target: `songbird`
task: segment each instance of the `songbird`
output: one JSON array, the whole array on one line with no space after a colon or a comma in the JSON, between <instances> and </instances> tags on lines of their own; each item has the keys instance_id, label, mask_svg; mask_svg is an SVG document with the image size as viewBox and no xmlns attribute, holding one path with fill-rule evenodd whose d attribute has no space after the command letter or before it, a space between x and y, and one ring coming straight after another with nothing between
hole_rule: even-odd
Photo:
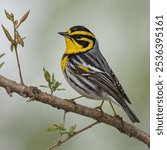
<instances>
[{"instance_id":1,"label":"songbird","mask_svg":"<svg viewBox=\"0 0 167 150\"><path fill-rule=\"evenodd\" d=\"M113 102L121 106L130 118L132 122L140 122L136 115L134 113L129 107L128 104L132 104L131 103L119 81L114 73L101 53L99 47L98 42L94 34L89 30L83 26L73 26L65 32L59 32L60 35L64 36L66 43L66 49L63 56L61 61L61 65L62 71L66 79L73 89L74 89L80 94L90 99L101 100L103 105L104 100L108 100L110 103Z\"/></svg>"}]
</instances>

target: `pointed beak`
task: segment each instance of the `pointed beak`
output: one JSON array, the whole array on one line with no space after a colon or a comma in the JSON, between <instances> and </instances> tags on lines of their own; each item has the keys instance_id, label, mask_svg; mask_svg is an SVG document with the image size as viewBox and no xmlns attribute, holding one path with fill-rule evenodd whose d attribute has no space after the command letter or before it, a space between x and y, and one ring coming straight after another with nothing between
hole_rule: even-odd
<instances>
[{"instance_id":1,"label":"pointed beak","mask_svg":"<svg viewBox=\"0 0 167 150\"><path fill-rule=\"evenodd\" d=\"M59 32L57 33L63 36L66 37L68 36L66 32Z\"/></svg>"}]
</instances>

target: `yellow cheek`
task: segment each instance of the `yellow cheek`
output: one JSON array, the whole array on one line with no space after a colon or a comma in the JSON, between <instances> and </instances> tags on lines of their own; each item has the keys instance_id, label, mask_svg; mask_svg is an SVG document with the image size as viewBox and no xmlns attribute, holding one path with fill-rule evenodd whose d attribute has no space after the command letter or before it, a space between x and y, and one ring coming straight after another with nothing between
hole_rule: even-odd
<instances>
[{"instance_id":1,"label":"yellow cheek","mask_svg":"<svg viewBox=\"0 0 167 150\"><path fill-rule=\"evenodd\" d=\"M81 50L82 48L82 46L78 44L78 43L73 40L73 42L71 39L67 38L65 38L66 42L66 49L65 53L67 54L78 53L80 48Z\"/></svg>"},{"instance_id":2,"label":"yellow cheek","mask_svg":"<svg viewBox=\"0 0 167 150\"><path fill-rule=\"evenodd\" d=\"M66 43L66 49L65 54L76 54L81 52L85 52L93 48L93 44L94 44L92 40L85 38L81 38L81 40L86 41L90 44L88 46L84 48L83 46L78 44L74 39L70 39L66 37L65 39Z\"/></svg>"}]
</instances>

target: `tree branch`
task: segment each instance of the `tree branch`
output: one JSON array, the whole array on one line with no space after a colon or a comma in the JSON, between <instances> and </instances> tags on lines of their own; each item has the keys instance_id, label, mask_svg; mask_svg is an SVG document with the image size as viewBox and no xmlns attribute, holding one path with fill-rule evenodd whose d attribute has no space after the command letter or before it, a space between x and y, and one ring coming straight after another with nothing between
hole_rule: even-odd
<instances>
[{"instance_id":1,"label":"tree branch","mask_svg":"<svg viewBox=\"0 0 167 150\"><path fill-rule=\"evenodd\" d=\"M129 137L133 137L144 143L149 147L150 141L150 135L145 132L139 129L133 125L121 120L120 118L111 116L96 109L87 107L82 105L71 102L52 95L47 93L43 92L36 87L28 86L17 83L14 81L8 79L0 75L0 86L6 89L6 91L11 97L13 92L14 92L20 95L25 98L26 97L31 99L32 100L44 103L56 108L65 110L67 112L71 112L85 116L93 119L103 123L107 124L116 128L122 133L123 133L129 136Z\"/></svg>"}]
</instances>

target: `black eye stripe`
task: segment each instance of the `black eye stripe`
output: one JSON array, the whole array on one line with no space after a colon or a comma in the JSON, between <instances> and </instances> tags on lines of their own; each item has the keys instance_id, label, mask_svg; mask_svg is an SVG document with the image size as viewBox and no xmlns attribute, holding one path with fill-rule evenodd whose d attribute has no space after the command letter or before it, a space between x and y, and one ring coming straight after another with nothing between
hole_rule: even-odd
<instances>
[{"instance_id":1,"label":"black eye stripe","mask_svg":"<svg viewBox=\"0 0 167 150\"><path fill-rule=\"evenodd\" d=\"M95 37L94 39L92 36L81 34L75 34L77 35L72 35L72 38L76 39L76 40L81 38L85 38L95 41Z\"/></svg>"},{"instance_id":2,"label":"black eye stripe","mask_svg":"<svg viewBox=\"0 0 167 150\"><path fill-rule=\"evenodd\" d=\"M93 48L93 47L95 43L95 39L96 41L95 36L94 38L91 34L89 35L86 31L85 35L84 33L80 33L76 34L78 33L71 35L70 34L68 35L72 38L70 39L76 42L84 48L88 47L92 42L93 44L91 48ZM91 33L90 31L89 33Z\"/></svg>"},{"instance_id":3,"label":"black eye stripe","mask_svg":"<svg viewBox=\"0 0 167 150\"><path fill-rule=\"evenodd\" d=\"M70 36L80 45L82 45L85 49L89 44L91 42L87 41L86 41L83 39L81 38L86 38L92 41L93 41L93 46L95 42L95 38L92 37L88 35L81 34L78 34Z\"/></svg>"},{"instance_id":4,"label":"black eye stripe","mask_svg":"<svg viewBox=\"0 0 167 150\"><path fill-rule=\"evenodd\" d=\"M79 34L71 36L75 39L79 39L83 37L82 36L81 34Z\"/></svg>"},{"instance_id":5,"label":"black eye stripe","mask_svg":"<svg viewBox=\"0 0 167 150\"><path fill-rule=\"evenodd\" d=\"M89 42L81 40L76 40L78 44L83 46L83 48L87 47L89 44Z\"/></svg>"}]
</instances>

